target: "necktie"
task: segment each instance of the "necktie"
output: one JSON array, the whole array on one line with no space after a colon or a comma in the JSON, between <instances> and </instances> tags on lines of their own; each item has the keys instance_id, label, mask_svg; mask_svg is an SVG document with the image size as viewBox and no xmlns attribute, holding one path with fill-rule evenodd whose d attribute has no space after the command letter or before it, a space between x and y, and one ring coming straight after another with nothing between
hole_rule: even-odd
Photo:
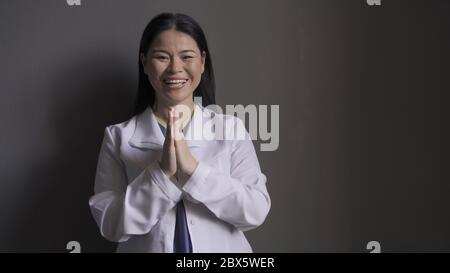
<instances>
[{"instance_id":1,"label":"necktie","mask_svg":"<svg viewBox=\"0 0 450 273\"><path fill-rule=\"evenodd\" d=\"M184 204L182 199L177 203L176 210L176 220L174 236L173 249L173 253L192 253L192 245L191 241L188 227L187 222L185 209ZM166 128L162 124L158 123L164 136L166 132Z\"/></svg>"}]
</instances>

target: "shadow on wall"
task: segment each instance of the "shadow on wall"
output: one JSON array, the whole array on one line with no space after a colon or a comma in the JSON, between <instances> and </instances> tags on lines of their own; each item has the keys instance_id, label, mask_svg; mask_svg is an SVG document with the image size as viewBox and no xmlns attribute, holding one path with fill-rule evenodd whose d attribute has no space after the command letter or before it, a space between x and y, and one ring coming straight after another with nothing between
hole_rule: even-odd
<instances>
[{"instance_id":1,"label":"shadow on wall","mask_svg":"<svg viewBox=\"0 0 450 273\"><path fill-rule=\"evenodd\" d=\"M66 248L68 241L78 241L81 245L81 252L114 252L116 244L107 241L101 236L89 209L88 200L93 193L96 166L105 126L121 122L131 117L137 88L137 82L133 73L124 63L117 60L117 54L103 54L101 58L87 58L82 61L67 62L75 65L63 69L60 75L55 76L56 81L50 84L51 107L48 111L51 118L49 131L36 133L36 137L45 138L52 150L45 158L34 159L32 169L26 170L27 178L22 182L26 187L25 196L20 197L22 202L17 211L18 222L9 224L14 226L14 233L9 236L9 243L4 249L15 252L69 252Z\"/></svg>"}]
</instances>

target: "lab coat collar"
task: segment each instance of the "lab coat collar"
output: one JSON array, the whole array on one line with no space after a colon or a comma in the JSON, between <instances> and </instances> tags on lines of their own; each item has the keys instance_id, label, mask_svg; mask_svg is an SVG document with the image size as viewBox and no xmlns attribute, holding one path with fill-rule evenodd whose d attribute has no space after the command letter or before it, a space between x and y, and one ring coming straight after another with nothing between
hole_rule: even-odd
<instances>
[{"instance_id":1,"label":"lab coat collar","mask_svg":"<svg viewBox=\"0 0 450 273\"><path fill-rule=\"evenodd\" d=\"M139 148L144 148L157 150L162 149L165 138L160 129L157 121L153 114L150 105L144 111L136 116L136 125L134 133L128 142L132 147ZM189 124L186 132L186 136L194 135L195 136L202 136L202 126L197 126L204 123L204 118L203 107L196 103L195 104L195 110L191 121ZM202 139L194 139L190 137L186 137L186 141L189 147L201 147Z\"/></svg>"}]
</instances>

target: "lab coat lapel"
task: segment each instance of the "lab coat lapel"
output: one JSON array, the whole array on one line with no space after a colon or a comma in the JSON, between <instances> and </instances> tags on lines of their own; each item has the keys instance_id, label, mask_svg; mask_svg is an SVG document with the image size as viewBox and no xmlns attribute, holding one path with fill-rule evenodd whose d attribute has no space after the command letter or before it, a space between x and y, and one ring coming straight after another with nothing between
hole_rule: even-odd
<instances>
[{"instance_id":1,"label":"lab coat lapel","mask_svg":"<svg viewBox=\"0 0 450 273\"><path fill-rule=\"evenodd\" d=\"M147 107L145 111L140 114L136 116L136 125L135 130L132 136L129 141L130 146L137 148L144 148L148 149L157 150L162 149L163 144L165 139L154 116L153 116L151 107Z\"/></svg>"},{"instance_id":2,"label":"lab coat lapel","mask_svg":"<svg viewBox=\"0 0 450 273\"><path fill-rule=\"evenodd\" d=\"M189 147L200 147L203 140L202 131L203 126L204 122L203 118L203 111L202 107L197 104L195 104L195 110L192 119L189 123L185 133L185 139Z\"/></svg>"},{"instance_id":3,"label":"lab coat lapel","mask_svg":"<svg viewBox=\"0 0 450 273\"><path fill-rule=\"evenodd\" d=\"M129 141L130 146L137 148L142 148L147 149L158 150L162 149L165 138L160 129L157 121L152 112L151 107L147 107L145 111L136 116L136 127L134 132ZM204 132L203 128L206 121L211 118L203 111L203 107L195 103L195 109L192 120L189 124L185 134L185 140L190 148L200 147L204 141ZM210 135L207 135L208 139L212 139Z\"/></svg>"}]
</instances>

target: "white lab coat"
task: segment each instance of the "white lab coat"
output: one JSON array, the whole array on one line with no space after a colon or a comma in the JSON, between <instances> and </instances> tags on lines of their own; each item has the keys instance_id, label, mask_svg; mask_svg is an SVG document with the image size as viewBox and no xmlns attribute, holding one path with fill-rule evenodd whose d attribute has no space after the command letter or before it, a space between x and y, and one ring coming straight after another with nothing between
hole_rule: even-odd
<instances>
[{"instance_id":1,"label":"white lab coat","mask_svg":"<svg viewBox=\"0 0 450 273\"><path fill-rule=\"evenodd\" d=\"M192 243L193 252L252 252L252 248L245 237L243 232L257 227L263 223L269 211L271 203L266 187L266 177L261 171L253 144L241 120L233 116L217 114L208 109L196 104L194 114L186 133L187 143L193 155L199 163L192 176L187 179L183 188L178 181L169 179L162 171L158 162L161 157L164 138L150 107L140 114L123 123L109 126L105 129L104 137L99 156L95 181L95 194L89 200L91 211L102 235L110 241L119 242L117 252L173 252L173 244L177 201L184 200L187 221ZM197 125L210 125L212 120L223 120L225 127L222 141L213 138L219 133L209 129L205 134ZM244 132L247 139L239 140L233 132Z\"/></svg>"}]
</instances>

